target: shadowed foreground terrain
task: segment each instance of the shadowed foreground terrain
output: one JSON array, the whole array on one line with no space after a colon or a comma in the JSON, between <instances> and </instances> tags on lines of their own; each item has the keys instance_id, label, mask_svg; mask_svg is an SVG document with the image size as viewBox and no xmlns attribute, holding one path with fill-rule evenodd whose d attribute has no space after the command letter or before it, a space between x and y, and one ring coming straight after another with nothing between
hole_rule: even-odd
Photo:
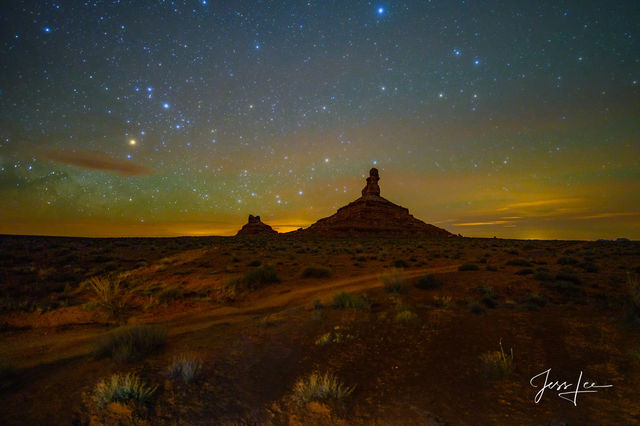
<instances>
[{"instance_id":1,"label":"shadowed foreground terrain","mask_svg":"<svg viewBox=\"0 0 640 426\"><path fill-rule=\"evenodd\" d=\"M5 424L469 424L542 424L583 423L631 424L640 422L640 287L640 243L629 242L524 241L492 239L322 239L282 236L262 238L89 239L0 236L0 423ZM582 370L584 380L611 387L577 395L576 406L548 388L536 405L530 378L550 368L550 380L575 383Z\"/></svg>"}]
</instances>

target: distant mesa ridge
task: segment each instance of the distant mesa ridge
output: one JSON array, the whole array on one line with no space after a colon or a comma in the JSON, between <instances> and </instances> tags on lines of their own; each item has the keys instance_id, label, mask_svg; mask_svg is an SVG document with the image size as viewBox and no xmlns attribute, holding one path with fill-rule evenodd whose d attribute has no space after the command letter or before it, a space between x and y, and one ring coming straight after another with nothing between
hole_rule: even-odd
<instances>
[{"instance_id":1,"label":"distant mesa ridge","mask_svg":"<svg viewBox=\"0 0 640 426\"><path fill-rule=\"evenodd\" d=\"M366 180L366 185L363 189L361 197L338 210L334 215L319 220L308 228L296 231L297 233L306 234L338 236L342 235L361 236L372 235L405 236L413 235L423 237L449 237L454 236L450 232L415 218L409 213L408 209L397 205L380 196L379 173L376 168L372 168Z\"/></svg>"},{"instance_id":2,"label":"distant mesa ridge","mask_svg":"<svg viewBox=\"0 0 640 426\"><path fill-rule=\"evenodd\" d=\"M243 226L238 232L235 236L250 235L275 235L279 233L271 228L273 227L266 224L261 221L260 216L254 216L250 214L248 218L248 223Z\"/></svg>"}]
</instances>

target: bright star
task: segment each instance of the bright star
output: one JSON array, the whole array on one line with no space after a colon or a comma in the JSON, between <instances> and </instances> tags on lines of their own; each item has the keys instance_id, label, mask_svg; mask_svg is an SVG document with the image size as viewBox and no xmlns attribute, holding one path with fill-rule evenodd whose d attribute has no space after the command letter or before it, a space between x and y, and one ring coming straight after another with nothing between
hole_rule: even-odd
<instances>
[{"instance_id":1,"label":"bright star","mask_svg":"<svg viewBox=\"0 0 640 426\"><path fill-rule=\"evenodd\" d=\"M168 103L164 103L163 106L164 109L169 109L170 105Z\"/></svg>"},{"instance_id":2,"label":"bright star","mask_svg":"<svg viewBox=\"0 0 640 426\"><path fill-rule=\"evenodd\" d=\"M379 7L377 10L377 13L380 15L382 15L384 12L385 11L383 7Z\"/></svg>"},{"instance_id":3,"label":"bright star","mask_svg":"<svg viewBox=\"0 0 640 426\"><path fill-rule=\"evenodd\" d=\"M51 28L49 27L45 27L43 28L44 32L49 33L51 32Z\"/></svg>"},{"instance_id":4,"label":"bright star","mask_svg":"<svg viewBox=\"0 0 640 426\"><path fill-rule=\"evenodd\" d=\"M129 142L129 144L133 146L137 144L135 143L137 143L135 139L131 139Z\"/></svg>"}]
</instances>

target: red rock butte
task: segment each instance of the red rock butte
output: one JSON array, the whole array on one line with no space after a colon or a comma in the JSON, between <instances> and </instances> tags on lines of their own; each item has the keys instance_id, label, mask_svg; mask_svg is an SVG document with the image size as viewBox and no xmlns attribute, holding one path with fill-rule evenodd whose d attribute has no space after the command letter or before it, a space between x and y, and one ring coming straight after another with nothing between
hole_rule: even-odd
<instances>
[{"instance_id":1,"label":"red rock butte","mask_svg":"<svg viewBox=\"0 0 640 426\"><path fill-rule=\"evenodd\" d=\"M248 222L237 232L236 236L251 235L275 235L279 233L271 228L273 227L266 224L261 221L260 216L249 215Z\"/></svg>"},{"instance_id":2,"label":"red rock butte","mask_svg":"<svg viewBox=\"0 0 640 426\"><path fill-rule=\"evenodd\" d=\"M440 237L444 238L454 236L450 232L415 218L409 213L408 209L397 205L380 196L379 173L376 168L372 168L370 172L360 198L341 208L334 215L319 220L308 228L295 231L301 234L306 234L334 236L366 236L373 235L396 236Z\"/></svg>"}]
</instances>

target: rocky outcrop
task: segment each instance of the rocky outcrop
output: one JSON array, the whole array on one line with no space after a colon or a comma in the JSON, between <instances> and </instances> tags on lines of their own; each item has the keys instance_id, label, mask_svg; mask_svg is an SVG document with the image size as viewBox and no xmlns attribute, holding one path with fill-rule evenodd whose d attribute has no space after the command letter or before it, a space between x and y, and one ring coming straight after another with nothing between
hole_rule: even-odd
<instances>
[{"instance_id":1,"label":"rocky outcrop","mask_svg":"<svg viewBox=\"0 0 640 426\"><path fill-rule=\"evenodd\" d=\"M249 215L248 223L243 226L238 232L235 236L252 235L275 235L279 233L274 230L270 226L266 224L261 221L260 216Z\"/></svg>"},{"instance_id":2,"label":"rocky outcrop","mask_svg":"<svg viewBox=\"0 0 640 426\"><path fill-rule=\"evenodd\" d=\"M344 236L371 235L402 236L437 237L449 237L453 235L445 230L424 222L413 217L406 208L397 205L380 196L379 175L377 168L372 168L366 181L366 185L362 192L362 197L339 209L336 214L318 221L308 228L298 231L302 234L311 234L333 236L346 235Z\"/></svg>"}]
</instances>

